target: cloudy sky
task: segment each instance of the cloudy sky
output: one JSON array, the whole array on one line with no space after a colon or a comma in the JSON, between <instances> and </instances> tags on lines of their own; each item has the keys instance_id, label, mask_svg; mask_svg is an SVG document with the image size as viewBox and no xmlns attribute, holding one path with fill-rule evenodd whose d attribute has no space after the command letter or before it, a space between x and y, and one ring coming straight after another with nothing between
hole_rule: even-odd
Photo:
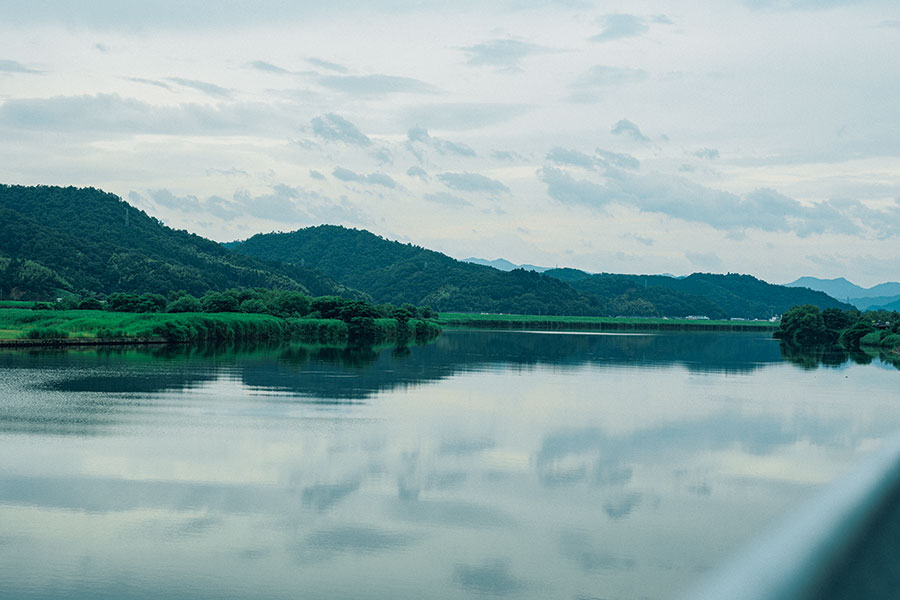
<instances>
[{"instance_id":1,"label":"cloudy sky","mask_svg":"<svg viewBox=\"0 0 900 600\"><path fill-rule=\"evenodd\" d=\"M92 186L112 192L174 227L224 241L325 223L347 225L445 252L455 257L505 258L514 262L628 273L742 272L781 284L803 275L847 278L864 286L900 278L900 4L892 0L722 0L717 2L536 0L471 1L369 0L217 2L100 0L88 2L0 0L0 182Z\"/></svg>"}]
</instances>

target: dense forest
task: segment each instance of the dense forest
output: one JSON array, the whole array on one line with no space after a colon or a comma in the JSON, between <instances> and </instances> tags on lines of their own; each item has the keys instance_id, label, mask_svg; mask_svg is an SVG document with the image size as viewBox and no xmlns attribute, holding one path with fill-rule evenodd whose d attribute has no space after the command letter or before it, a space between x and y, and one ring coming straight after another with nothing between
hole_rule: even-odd
<instances>
[{"instance_id":1,"label":"dense forest","mask_svg":"<svg viewBox=\"0 0 900 600\"><path fill-rule=\"evenodd\" d=\"M714 319L732 317L766 319L780 315L796 305L812 304L824 308L852 309L851 305L839 301L822 292L799 288L770 284L749 275L729 274L725 275L697 273L681 278L658 275L644 275L592 274L573 269L553 269L545 272L547 276L557 277L583 292L596 295L605 303L609 314L682 317L690 315L703 315Z\"/></svg>"},{"instance_id":2,"label":"dense forest","mask_svg":"<svg viewBox=\"0 0 900 600\"><path fill-rule=\"evenodd\" d=\"M430 305L440 311L481 312L501 312L547 315L587 315L661 317L705 316L713 319L728 318L769 319L799 304L814 304L823 308L852 308L821 292L769 284L748 275L718 275L697 273L685 278L650 275L591 274L574 269L552 269L541 274L520 269L504 272L489 267L458 261L446 255L416 246L387 240L366 231L333 226L318 226L287 233L259 234L245 241L229 245L236 251L261 259L303 265L318 269L337 280L371 295L377 301Z\"/></svg>"},{"instance_id":3,"label":"dense forest","mask_svg":"<svg viewBox=\"0 0 900 600\"><path fill-rule=\"evenodd\" d=\"M92 188L0 185L0 300L46 300L69 295L100 298L119 293L171 295L177 292L199 298L208 292L260 288L298 291L308 296L340 296L383 304L429 306L438 311L601 316L745 318L771 318L798 304L847 310L850 306L810 289L772 285L747 275L694 274L684 278L650 275L591 274L573 269L553 269L542 274L521 269L505 272L486 266L460 261L435 251L382 238L367 231L325 225L284 233L259 234L247 240L223 245L185 231L175 230L111 194Z\"/></svg>"},{"instance_id":4,"label":"dense forest","mask_svg":"<svg viewBox=\"0 0 900 600\"><path fill-rule=\"evenodd\" d=\"M295 290L315 295L355 295L354 291L317 272L294 265L266 265L247 256L231 252L217 243L187 232L172 229L113 195L91 188L32 187L0 185L0 258L0 298L45 299L55 290L106 294L118 292L152 292L162 294L181 289L200 296L207 291L239 287L260 287Z\"/></svg>"},{"instance_id":5,"label":"dense forest","mask_svg":"<svg viewBox=\"0 0 900 600\"><path fill-rule=\"evenodd\" d=\"M579 292L560 280L522 269L506 272L485 266L459 261L441 253L416 246L388 240L367 231L326 225L284 233L259 234L245 241L228 245L237 252L263 260L297 264L317 269L338 281L369 294L376 301L397 304L410 303L430 306L439 311L445 311L577 315L603 315L603 306L592 295Z\"/></svg>"}]
</instances>

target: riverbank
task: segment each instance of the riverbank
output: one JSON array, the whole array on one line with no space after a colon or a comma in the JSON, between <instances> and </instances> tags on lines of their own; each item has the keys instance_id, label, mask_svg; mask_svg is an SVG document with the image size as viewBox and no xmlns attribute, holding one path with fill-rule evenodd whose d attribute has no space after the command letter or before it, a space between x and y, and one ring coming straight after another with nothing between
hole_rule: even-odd
<instances>
[{"instance_id":1,"label":"riverbank","mask_svg":"<svg viewBox=\"0 0 900 600\"><path fill-rule=\"evenodd\" d=\"M638 318L519 315L501 314L454 313L442 313L436 322L443 328L512 329L575 331L713 331L758 332L774 331L779 324L767 321L687 319Z\"/></svg>"},{"instance_id":2,"label":"riverbank","mask_svg":"<svg viewBox=\"0 0 900 600\"><path fill-rule=\"evenodd\" d=\"M35 310L28 308L0 308L0 346L12 347L142 344L284 340L333 345L356 343L374 344L395 343L399 344L425 342L439 335L440 327L429 321L386 319L353 320L349 323L336 319L282 318L264 314L230 313L131 313L96 310Z\"/></svg>"},{"instance_id":3,"label":"riverbank","mask_svg":"<svg viewBox=\"0 0 900 600\"><path fill-rule=\"evenodd\" d=\"M860 338L859 343L860 347L867 347L884 349L895 355L900 355L900 334L894 333L890 330L881 330L869 333Z\"/></svg>"}]
</instances>

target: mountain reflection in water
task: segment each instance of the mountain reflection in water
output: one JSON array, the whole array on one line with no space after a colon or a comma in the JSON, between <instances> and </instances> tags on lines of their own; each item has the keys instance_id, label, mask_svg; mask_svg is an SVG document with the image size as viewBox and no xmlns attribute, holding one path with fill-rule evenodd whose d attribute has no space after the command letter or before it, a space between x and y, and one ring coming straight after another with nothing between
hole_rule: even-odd
<instances>
[{"instance_id":1,"label":"mountain reflection in water","mask_svg":"<svg viewBox=\"0 0 900 600\"><path fill-rule=\"evenodd\" d=\"M765 334L722 333L631 335L448 331L432 344L405 349L345 350L295 346L130 348L0 353L0 594L18 598L422 598L664 598L685 587L750 540L762 528L807 498L900 426L895 369L880 357L836 359L830 352L785 350Z\"/></svg>"}]
</instances>

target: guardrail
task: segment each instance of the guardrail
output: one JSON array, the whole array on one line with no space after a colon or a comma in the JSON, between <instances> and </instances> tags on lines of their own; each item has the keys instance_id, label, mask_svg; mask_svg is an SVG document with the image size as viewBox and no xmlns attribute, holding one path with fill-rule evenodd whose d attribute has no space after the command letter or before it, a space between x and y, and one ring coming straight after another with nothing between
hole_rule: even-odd
<instances>
[{"instance_id":1,"label":"guardrail","mask_svg":"<svg viewBox=\"0 0 900 600\"><path fill-rule=\"evenodd\" d=\"M810 503L794 514L688 596L686 600L828 600L900 599L900 436L885 441L882 446L847 475L828 487Z\"/></svg>"}]
</instances>

